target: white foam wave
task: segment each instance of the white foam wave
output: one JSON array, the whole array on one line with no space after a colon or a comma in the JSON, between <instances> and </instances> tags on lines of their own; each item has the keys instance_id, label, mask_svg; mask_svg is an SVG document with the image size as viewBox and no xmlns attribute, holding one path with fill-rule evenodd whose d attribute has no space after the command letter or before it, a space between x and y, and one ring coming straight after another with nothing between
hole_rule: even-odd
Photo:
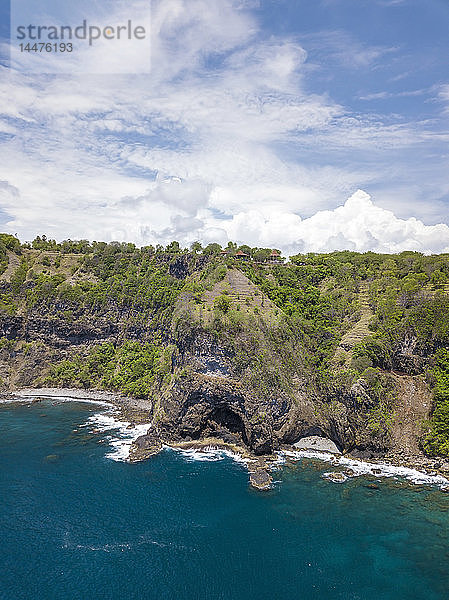
<instances>
[{"instance_id":1,"label":"white foam wave","mask_svg":"<svg viewBox=\"0 0 449 600\"><path fill-rule=\"evenodd\" d=\"M342 473L338 472L325 472L322 477L336 483L340 484L345 482L348 478L348 476Z\"/></svg>"},{"instance_id":2,"label":"white foam wave","mask_svg":"<svg viewBox=\"0 0 449 600\"><path fill-rule=\"evenodd\" d=\"M109 413L95 413L89 417L82 427L89 427L93 429L98 433L102 433L113 430L126 428L129 424L129 422L119 420L113 414Z\"/></svg>"},{"instance_id":3,"label":"white foam wave","mask_svg":"<svg viewBox=\"0 0 449 600\"><path fill-rule=\"evenodd\" d=\"M0 404L4 404L21 403L29 403L32 401L28 398L29 399L21 398L14 397L12 398L4 398L0 399Z\"/></svg>"},{"instance_id":4,"label":"white foam wave","mask_svg":"<svg viewBox=\"0 0 449 600\"><path fill-rule=\"evenodd\" d=\"M189 462L197 461L202 462L212 462L221 461L227 458L229 458L235 461L246 465L250 461L240 455L227 449L223 449L211 446L210 446L199 449L187 449L172 447L166 447L166 448L177 452L183 456Z\"/></svg>"},{"instance_id":5,"label":"white foam wave","mask_svg":"<svg viewBox=\"0 0 449 600\"><path fill-rule=\"evenodd\" d=\"M82 544L76 544L65 541L62 547L65 549L74 549L72 550L91 552L89 551L98 552L110 553L113 552L122 552L132 550L137 546L148 545L155 545L164 548L172 546L172 542L162 542L148 538L142 535L141 539L128 542L107 543L99 546ZM183 546L177 546L177 548L183 549Z\"/></svg>"},{"instance_id":6,"label":"white foam wave","mask_svg":"<svg viewBox=\"0 0 449 600\"><path fill-rule=\"evenodd\" d=\"M131 446L133 442L140 436L146 434L151 425L147 423L133 426L127 421L121 421L112 414L96 413L90 417L83 426L88 427L95 433L115 432L107 437L110 446L114 448L112 451L106 454L106 458L121 462L128 460Z\"/></svg>"},{"instance_id":7,"label":"white foam wave","mask_svg":"<svg viewBox=\"0 0 449 600\"><path fill-rule=\"evenodd\" d=\"M377 477L385 477L402 478L417 484L426 484L442 486L449 485L449 480L438 474L433 475L422 472L412 468L400 466L396 466L381 462L377 463L370 463L342 456L334 456L327 453L308 450L298 450L296 451L282 451L278 453L278 464L283 464L287 458L291 460L300 460L303 458L312 458L332 463L335 467L343 467L352 471L349 477L354 477L366 475L374 475Z\"/></svg>"},{"instance_id":8,"label":"white foam wave","mask_svg":"<svg viewBox=\"0 0 449 600\"><path fill-rule=\"evenodd\" d=\"M105 407L112 408L114 405L109 402L98 400L84 398L80 398L64 396L46 396L41 395L37 396L17 396L5 398L0 399L0 404L9 404L13 403L30 404L34 403L35 400L51 400L55 404L66 402L73 402L100 405Z\"/></svg>"}]
</instances>

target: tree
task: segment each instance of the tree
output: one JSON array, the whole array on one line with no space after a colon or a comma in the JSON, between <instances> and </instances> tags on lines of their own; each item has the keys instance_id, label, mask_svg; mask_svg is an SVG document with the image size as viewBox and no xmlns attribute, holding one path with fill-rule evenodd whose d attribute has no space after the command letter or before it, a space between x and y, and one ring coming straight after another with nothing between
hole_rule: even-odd
<instances>
[{"instance_id":1,"label":"tree","mask_svg":"<svg viewBox=\"0 0 449 600\"><path fill-rule=\"evenodd\" d=\"M42 237L38 236L33 240L32 245L33 249L44 250L52 250L56 249L60 247L54 239L47 239L45 233Z\"/></svg>"},{"instance_id":2,"label":"tree","mask_svg":"<svg viewBox=\"0 0 449 600\"><path fill-rule=\"evenodd\" d=\"M432 273L431 278L431 282L434 286L438 287L442 287L447 281L448 279L445 273L442 272L438 270Z\"/></svg>"},{"instance_id":3,"label":"tree","mask_svg":"<svg viewBox=\"0 0 449 600\"><path fill-rule=\"evenodd\" d=\"M220 245L217 243L210 243L204 248L203 253L206 255L215 255L220 253L222 249Z\"/></svg>"},{"instance_id":4,"label":"tree","mask_svg":"<svg viewBox=\"0 0 449 600\"><path fill-rule=\"evenodd\" d=\"M253 254L254 259L257 261L263 262L267 260L269 257L271 253L270 249L264 248L256 248L258 249L254 249Z\"/></svg>"},{"instance_id":5,"label":"tree","mask_svg":"<svg viewBox=\"0 0 449 600\"><path fill-rule=\"evenodd\" d=\"M245 244L239 247L238 250L243 252L248 255L252 255L252 248Z\"/></svg>"},{"instance_id":6,"label":"tree","mask_svg":"<svg viewBox=\"0 0 449 600\"><path fill-rule=\"evenodd\" d=\"M203 248L202 247L201 243L198 241L196 241L191 244L191 249L193 253L201 252Z\"/></svg>"},{"instance_id":7,"label":"tree","mask_svg":"<svg viewBox=\"0 0 449 600\"><path fill-rule=\"evenodd\" d=\"M166 248L166 252L173 253L178 253L181 251L179 242L175 241L172 241Z\"/></svg>"},{"instance_id":8,"label":"tree","mask_svg":"<svg viewBox=\"0 0 449 600\"><path fill-rule=\"evenodd\" d=\"M16 252L20 250L20 246L21 246L20 242L17 237L14 236L9 234L4 233L0 233L0 243L1 243L8 249Z\"/></svg>"}]
</instances>

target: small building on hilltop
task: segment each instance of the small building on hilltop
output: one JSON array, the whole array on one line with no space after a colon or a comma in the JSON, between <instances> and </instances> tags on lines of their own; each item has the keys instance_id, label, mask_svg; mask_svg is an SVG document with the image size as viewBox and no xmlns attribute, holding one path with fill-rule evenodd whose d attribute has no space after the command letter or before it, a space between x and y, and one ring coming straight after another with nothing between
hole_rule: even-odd
<instances>
[{"instance_id":1,"label":"small building on hilltop","mask_svg":"<svg viewBox=\"0 0 449 600\"><path fill-rule=\"evenodd\" d=\"M272 251L269 257L268 261L274 263L283 263L284 259L281 257L280 253L276 250L272 250Z\"/></svg>"},{"instance_id":2,"label":"small building on hilltop","mask_svg":"<svg viewBox=\"0 0 449 600\"><path fill-rule=\"evenodd\" d=\"M249 260L249 258L250 258L248 254L240 250L234 254L234 257L239 260Z\"/></svg>"}]
</instances>

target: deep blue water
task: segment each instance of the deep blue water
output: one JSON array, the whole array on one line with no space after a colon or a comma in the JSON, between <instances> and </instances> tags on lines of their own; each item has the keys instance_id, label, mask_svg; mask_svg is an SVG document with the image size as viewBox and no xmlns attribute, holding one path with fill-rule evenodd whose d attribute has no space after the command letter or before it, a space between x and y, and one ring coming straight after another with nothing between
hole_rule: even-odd
<instances>
[{"instance_id":1,"label":"deep blue water","mask_svg":"<svg viewBox=\"0 0 449 600\"><path fill-rule=\"evenodd\" d=\"M133 465L113 461L105 457L110 448L85 429L72 432L99 407L77 403L52 404L48 401L38 404L0 405L0 599L114 600L118 599L231 600L413 599L440 600L449 598L449 497L437 490L384 480L378 491L367 488L367 480L359 477L337 485L323 479L321 471L307 460L277 474L279 481L271 492L261 493L248 488L246 469L228 458L219 462L190 462L171 450L143 463Z\"/></svg>"}]
</instances>

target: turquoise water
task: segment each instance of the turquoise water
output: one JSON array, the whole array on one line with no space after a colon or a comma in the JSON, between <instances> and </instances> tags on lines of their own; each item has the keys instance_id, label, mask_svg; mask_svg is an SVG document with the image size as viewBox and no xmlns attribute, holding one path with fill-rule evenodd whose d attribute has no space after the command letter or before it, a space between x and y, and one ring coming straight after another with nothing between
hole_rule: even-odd
<instances>
[{"instance_id":1,"label":"turquoise water","mask_svg":"<svg viewBox=\"0 0 449 600\"><path fill-rule=\"evenodd\" d=\"M367 488L368 480L359 477L337 485L322 478L323 468L308 460L275 474L279 482L268 494L249 490L245 468L229 458L215 462L188 461L180 454L169 450L151 460L133 465L105 458L111 449L103 435L89 433L89 428L78 428L99 408L89 404L48 402L0 406L0 599L111 600L121 599L232 600L413 599L440 600L449 598L449 497L438 490L383 480L378 491Z\"/></svg>"}]
</instances>

